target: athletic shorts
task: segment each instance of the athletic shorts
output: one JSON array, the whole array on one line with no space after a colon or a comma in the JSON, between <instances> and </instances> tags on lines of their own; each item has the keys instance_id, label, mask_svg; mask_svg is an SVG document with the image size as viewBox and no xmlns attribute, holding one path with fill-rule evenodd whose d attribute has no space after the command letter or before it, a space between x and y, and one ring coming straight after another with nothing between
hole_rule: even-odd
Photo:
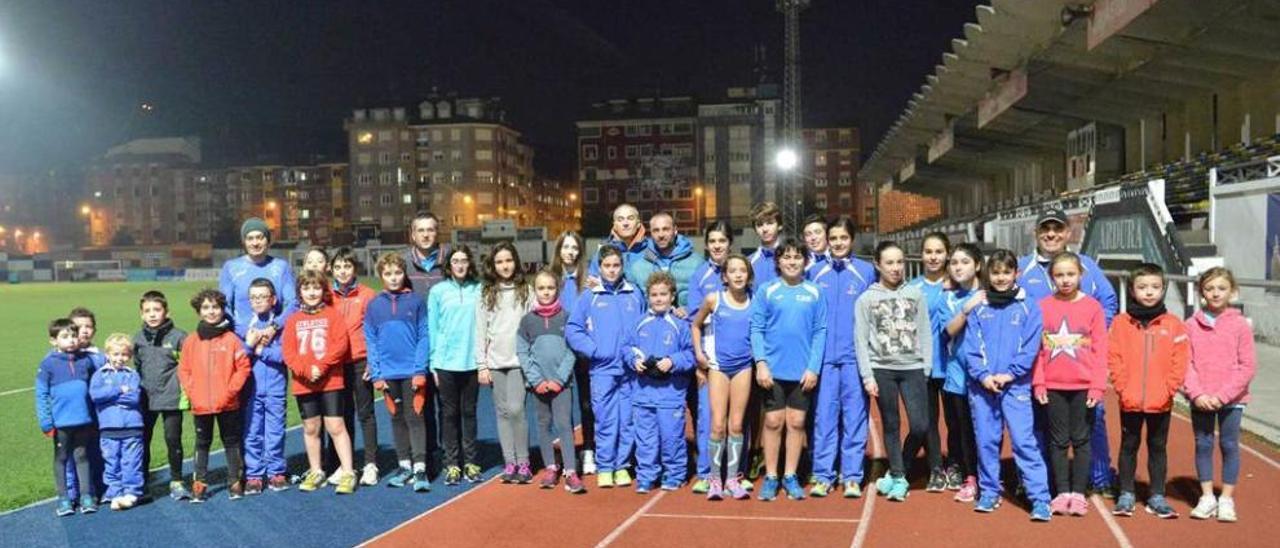
<instances>
[{"instance_id":1,"label":"athletic shorts","mask_svg":"<svg viewBox=\"0 0 1280 548\"><path fill-rule=\"evenodd\" d=\"M296 396L299 412L302 419L317 417L343 417L345 413L345 408L341 390L334 390L325 392L300 395Z\"/></svg>"},{"instance_id":2,"label":"athletic shorts","mask_svg":"<svg viewBox=\"0 0 1280 548\"><path fill-rule=\"evenodd\" d=\"M808 411L810 404L809 394L803 390L800 381L783 381L775 379L771 388L762 390L763 394L762 403L765 412L776 411L786 409L791 409L803 411Z\"/></svg>"},{"instance_id":3,"label":"athletic shorts","mask_svg":"<svg viewBox=\"0 0 1280 548\"><path fill-rule=\"evenodd\" d=\"M713 361L707 365L712 370L718 371L731 379L742 371L751 369L753 365L753 361L749 359L736 363L722 363Z\"/></svg>"}]
</instances>

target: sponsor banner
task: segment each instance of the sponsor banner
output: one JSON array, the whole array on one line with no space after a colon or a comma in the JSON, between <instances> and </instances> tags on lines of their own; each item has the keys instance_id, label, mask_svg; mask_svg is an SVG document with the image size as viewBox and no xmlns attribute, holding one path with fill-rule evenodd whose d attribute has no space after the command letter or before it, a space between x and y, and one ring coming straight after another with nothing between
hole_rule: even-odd
<instances>
[{"instance_id":1,"label":"sponsor banner","mask_svg":"<svg viewBox=\"0 0 1280 548\"><path fill-rule=\"evenodd\" d=\"M97 270L97 279L101 281L131 281L130 274L131 272L119 269L109 269L105 270ZM152 272L152 278L155 276Z\"/></svg>"},{"instance_id":2,"label":"sponsor banner","mask_svg":"<svg viewBox=\"0 0 1280 548\"><path fill-rule=\"evenodd\" d=\"M219 269L186 269L182 279L186 281L216 281L219 279L220 271Z\"/></svg>"}]
</instances>

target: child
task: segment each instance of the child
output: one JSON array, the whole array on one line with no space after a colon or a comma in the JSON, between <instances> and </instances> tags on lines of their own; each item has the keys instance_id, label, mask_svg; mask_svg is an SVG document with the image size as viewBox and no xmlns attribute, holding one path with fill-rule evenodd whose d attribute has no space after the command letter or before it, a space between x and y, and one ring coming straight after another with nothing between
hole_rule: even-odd
<instances>
[{"instance_id":1,"label":"child","mask_svg":"<svg viewBox=\"0 0 1280 548\"><path fill-rule=\"evenodd\" d=\"M864 455L868 430L868 401L860 383L853 335L855 328L855 302L875 279L874 266L852 256L853 237L856 232L855 223L850 217L842 215L830 225L824 238L828 243L830 257L819 270L813 271L812 280L822 291L827 308L828 332L814 411L813 468L815 479L810 496L825 497L836 482L835 463L838 454L840 459L840 475L844 485L844 497L860 498Z\"/></svg>"},{"instance_id":2,"label":"child","mask_svg":"<svg viewBox=\"0 0 1280 548\"><path fill-rule=\"evenodd\" d=\"M430 350L427 326L427 310L424 302L406 283L407 262L400 254L388 253L379 257L376 267L384 288L367 307L364 327L370 380L376 390L384 395L384 401L391 415L392 429L399 469L388 477L388 486L399 488L411 481L414 491L425 492L431 489L426 470L426 443L425 424L422 415L426 400L426 368Z\"/></svg>"},{"instance_id":3,"label":"child","mask_svg":"<svg viewBox=\"0 0 1280 548\"><path fill-rule=\"evenodd\" d=\"M732 252L733 232L729 224L721 219L707 225L704 230L704 241L707 259L692 274L687 294L688 300L685 306L689 313L687 317L692 321L706 305L707 297L714 297L724 289L723 273L726 260ZM711 477L719 478L719 469L713 474L709 446L713 420L709 392L707 359L702 359L694 373L697 381L696 405L697 410L696 421L697 456L696 463L696 479L691 490L696 494L710 494ZM741 340L749 347L749 333L743 333ZM749 300L751 289L747 286L745 299ZM701 344L695 341L695 350L701 351ZM746 380L746 391L750 391L750 381ZM712 498L718 500L721 495L718 491ZM723 430L718 438L723 446ZM703 322L712 317L704 314ZM736 456L733 463L736 469L737 463ZM698 324L699 330L706 327ZM750 367L749 357L746 366Z\"/></svg>"},{"instance_id":4,"label":"child","mask_svg":"<svg viewBox=\"0 0 1280 548\"><path fill-rule=\"evenodd\" d=\"M727 495L741 501L749 497L739 470L743 448L743 421L752 386L751 376L752 364L750 331L752 270L748 259L740 254L730 254L724 259L719 278L725 288L708 294L698 305L698 310L691 323L692 344L701 377L705 377L708 394L706 408L710 421L706 455L709 461L705 472L700 472L699 481L707 483L707 500L719 500ZM722 465L725 473L723 483L720 476Z\"/></svg>"},{"instance_id":5,"label":"child","mask_svg":"<svg viewBox=\"0 0 1280 548\"><path fill-rule=\"evenodd\" d=\"M353 250L344 246L336 250L328 266L333 276L333 292L335 305L339 310L348 329L350 348L349 363L343 366L344 387L342 393L345 411L344 420L350 436L354 436L356 419L360 423L363 445L364 466L359 480L362 485L370 486L378 484L379 473L377 462L378 443L376 417L374 413L374 394L372 384L369 380L367 361L367 345L364 333L364 320L368 303L374 299L376 292L359 282L357 275L360 264Z\"/></svg>"},{"instance_id":6,"label":"child","mask_svg":"<svg viewBox=\"0 0 1280 548\"><path fill-rule=\"evenodd\" d=\"M1208 519L1217 516L1218 521L1233 522L1237 519L1233 496L1240 468L1239 449L1240 423L1245 406L1250 400L1249 385L1256 371L1256 358L1252 333L1247 319L1229 304L1239 290L1231 270L1215 266L1199 276L1198 287L1204 306L1186 321L1191 350L1191 363L1186 374L1184 393L1192 403L1192 422L1196 440L1196 466L1202 494L1190 517L1197 519ZM1215 500L1213 488L1213 455L1215 424L1223 463L1221 496Z\"/></svg>"},{"instance_id":7,"label":"child","mask_svg":"<svg viewBox=\"0 0 1280 548\"><path fill-rule=\"evenodd\" d=\"M484 279L476 315L475 355L479 384L493 385L493 401L498 419L498 431L504 459L502 482L526 484L533 480L528 453L528 428L524 410L526 395L524 378L516 352L516 334L522 318L532 306L528 281L519 270L521 262L514 244L505 240L497 244L486 258L486 267L483 273Z\"/></svg>"},{"instance_id":8,"label":"child","mask_svg":"<svg viewBox=\"0 0 1280 548\"><path fill-rule=\"evenodd\" d=\"M790 500L804 499L804 492L795 474L805 439L805 416L809 407L809 393L816 387L826 341L827 319L826 305L817 286L804 280L805 250L795 238L787 238L776 248L775 267L779 278L757 289L752 299L750 328L752 354L755 358L756 380L762 390L762 405L765 413L762 437L766 474L759 496L762 501L775 500L779 489L778 470L778 450L782 440L784 424L786 432L785 474L781 484Z\"/></svg>"},{"instance_id":9,"label":"child","mask_svg":"<svg viewBox=\"0 0 1280 548\"><path fill-rule=\"evenodd\" d=\"M805 270L805 279L812 281L817 272L821 270L828 262L829 252L827 234L828 222L821 214L814 214L805 218L802 227L802 233L807 255L807 262Z\"/></svg>"},{"instance_id":10,"label":"child","mask_svg":"<svg viewBox=\"0 0 1280 548\"><path fill-rule=\"evenodd\" d=\"M631 408L634 371L621 361L619 351L626 330L638 323L645 310L644 299L633 285L622 277L622 253L611 245L600 248L599 259L601 283L579 298L566 327L566 339L574 351L590 361L592 408L596 420L595 439L598 466L597 487L630 486L631 478L626 468L634 442L632 431Z\"/></svg>"},{"instance_id":11,"label":"child","mask_svg":"<svg viewBox=\"0 0 1280 548\"><path fill-rule=\"evenodd\" d=\"M265 487L277 492L289 489L289 483L285 477L286 465L285 454L286 404L288 377L282 348L283 318L277 317L275 311L278 298L274 284L266 278L257 278L251 282L248 290L250 307L253 313L245 324L235 326L238 334L244 341L252 362L252 382L245 395L247 422L243 441L246 470L245 494L260 495ZM294 312L286 309L285 314Z\"/></svg>"},{"instance_id":12,"label":"child","mask_svg":"<svg viewBox=\"0 0 1280 548\"><path fill-rule=\"evenodd\" d=\"M1070 252L1061 252L1051 260L1050 271L1057 291L1040 301L1043 318L1044 341L1033 371L1033 388L1036 399L1041 405L1047 405L1050 463L1057 493L1050 506L1054 514L1086 515L1089 506L1084 494L1090 480L1090 446L1093 424L1093 407L1102 404L1106 386L1107 335L1104 313L1098 301L1080 291L1079 286L1083 268L1078 256ZM1073 459L1068 463L1067 448L1072 449Z\"/></svg>"},{"instance_id":13,"label":"child","mask_svg":"<svg viewBox=\"0 0 1280 548\"><path fill-rule=\"evenodd\" d=\"M329 259L327 249L322 246L313 246L308 249L303 259L302 270L317 272L325 274L329 274Z\"/></svg>"},{"instance_id":14,"label":"child","mask_svg":"<svg viewBox=\"0 0 1280 548\"><path fill-rule=\"evenodd\" d=\"M937 331L931 329L933 344L931 372L927 385L928 419L928 429L925 441L925 452L930 472L925 492L941 492L947 489L959 489L961 480L953 462L947 467L942 453L939 424L939 417L946 371L942 343ZM924 295L927 310L931 311L940 306L948 284L948 260L951 249L950 241L946 234L934 231L925 236L922 243L921 260L925 273L910 281L907 285L918 288ZM953 461L956 455L949 455L946 461ZM948 423L948 428L952 429L952 423Z\"/></svg>"},{"instance_id":15,"label":"child","mask_svg":"<svg viewBox=\"0 0 1280 548\"><path fill-rule=\"evenodd\" d=\"M967 373L967 385L979 457L979 498L974 508L976 512L990 513L1000 506L1002 489L1000 478L1001 451L1004 429L1008 429L1013 456L1027 496L1032 504L1031 517L1032 521L1049 521L1051 517L1046 467L1034 434L1031 386L1031 371L1040 347L1042 332L1042 314L1038 307L1017 284L1017 257L1013 252L1001 249L993 252L986 261L987 289L967 315L961 351Z\"/></svg>"},{"instance_id":16,"label":"child","mask_svg":"<svg viewBox=\"0 0 1280 548\"><path fill-rule=\"evenodd\" d=\"M83 307L76 307L71 310L68 316L75 326L77 330L78 342L82 350L93 355L97 365L102 366L106 361L105 356L101 355L100 351L93 343L93 339L96 333L96 315L90 310Z\"/></svg>"},{"instance_id":17,"label":"child","mask_svg":"<svg viewBox=\"0 0 1280 548\"><path fill-rule=\"evenodd\" d=\"M537 300L530 313L521 320L517 340L517 353L529 388L534 392L540 449L545 468L539 483L542 489L551 489L557 485L560 473L556 463L553 444L555 439L560 439L566 491L576 494L585 492L585 488L577 473L571 415L572 394L569 390L576 358L564 338L564 328L568 316L559 299L560 283L552 271L544 269L534 277L534 290Z\"/></svg>"},{"instance_id":18,"label":"child","mask_svg":"<svg viewBox=\"0 0 1280 548\"><path fill-rule=\"evenodd\" d=\"M444 484L457 486L464 478L471 483L480 482L482 470L478 464L476 413L479 383L475 357L476 318L481 289L475 273L476 265L469 247L462 244L448 250L446 255L448 278L437 284L429 295L427 306L431 356L430 367L439 391L440 418L444 459Z\"/></svg>"},{"instance_id":19,"label":"child","mask_svg":"<svg viewBox=\"0 0 1280 548\"><path fill-rule=\"evenodd\" d=\"M676 318L672 309L676 291L676 279L667 272L658 271L651 274L646 284L649 309L642 319L626 333L619 358L637 373L633 395L633 420L636 443L636 493L647 493L659 479L664 492L678 490L685 479L687 459L684 431L685 403L690 377L694 365L688 324Z\"/></svg>"},{"instance_id":20,"label":"child","mask_svg":"<svg viewBox=\"0 0 1280 548\"><path fill-rule=\"evenodd\" d=\"M162 422L170 475L170 497L176 501L189 498L190 494L182 482L184 453L182 443L183 411L190 407L182 392L177 373L179 353L187 336L186 332L176 326L170 318L166 296L162 292L152 290L143 294L139 302L142 326L132 339L133 357L143 390L143 474L148 475L150 468L150 442L157 422Z\"/></svg>"},{"instance_id":21,"label":"child","mask_svg":"<svg viewBox=\"0 0 1280 548\"><path fill-rule=\"evenodd\" d=\"M88 354L94 365L95 370L105 364L106 358L94 344L93 340L96 333L96 315L86 307L75 307L69 312L68 317L76 327L79 347ZM87 451L91 474L91 480L95 488L95 492L104 492L105 486L101 480L103 473L103 464L96 427L92 433L93 437ZM69 494L72 501L76 499L78 492L78 483L76 466L67 466L66 471L66 480Z\"/></svg>"},{"instance_id":22,"label":"child","mask_svg":"<svg viewBox=\"0 0 1280 548\"><path fill-rule=\"evenodd\" d=\"M1118 460L1121 491L1112 514L1131 516L1135 506L1135 476L1138 450L1144 422L1147 430L1148 470L1151 494L1146 503L1146 511L1161 518L1173 518L1178 515L1164 497L1167 464L1166 445L1174 395L1181 389L1186 373L1190 352L1186 328L1179 318L1167 312L1164 304L1165 286L1164 272L1158 264L1142 263L1131 272L1128 309L1114 318L1110 331L1108 363L1111 381L1117 393L1121 409L1122 441Z\"/></svg>"},{"instance_id":23,"label":"child","mask_svg":"<svg viewBox=\"0 0 1280 548\"><path fill-rule=\"evenodd\" d=\"M79 481L80 511L85 514L96 512L97 505L88 458L88 446L93 442L95 426L89 396L89 382L96 367L94 359L81 349L76 326L69 318L59 318L48 324L49 342L53 349L39 364L35 382L35 411L42 432L54 441L53 474L59 500L56 512L59 517L75 514L74 500L69 496L66 471L69 459L74 459L75 477Z\"/></svg>"},{"instance_id":24,"label":"child","mask_svg":"<svg viewBox=\"0 0 1280 548\"><path fill-rule=\"evenodd\" d=\"M772 202L763 202L755 205L750 212L750 216L753 222L753 227L760 241L760 245L749 257L750 262L756 279L755 287L763 287L777 278L775 254L781 231L781 210Z\"/></svg>"},{"instance_id":25,"label":"child","mask_svg":"<svg viewBox=\"0 0 1280 548\"><path fill-rule=\"evenodd\" d=\"M554 246L555 250L550 268L562 282L562 287L559 297L563 309L569 314L574 310L577 300L589 286L593 278L587 276L587 261L582 252L586 243L576 231L565 231L557 240ZM583 475L593 475L596 471L594 437L594 416L591 409L589 376L590 360L580 358L576 361L574 373L574 389L579 410L583 444L581 466ZM690 293L695 289L691 286Z\"/></svg>"},{"instance_id":26,"label":"child","mask_svg":"<svg viewBox=\"0 0 1280 548\"><path fill-rule=\"evenodd\" d=\"M979 278L982 268L982 254L975 244L963 243L956 246L949 258L950 289L944 289L929 310L934 338L941 343L934 346L941 359L935 359L935 366L943 370L941 391L944 416L946 421L948 455L953 464L946 471L946 488L957 491L954 500L958 502L973 502L977 494L977 457L974 436L974 425L967 390L965 359L962 350L968 314L985 300Z\"/></svg>"},{"instance_id":27,"label":"child","mask_svg":"<svg viewBox=\"0 0 1280 548\"><path fill-rule=\"evenodd\" d=\"M927 381L931 374L933 345L926 300L920 289L904 283L904 252L894 241L884 241L877 245L875 252L875 265L879 278L859 298L856 304L855 328L859 371L865 391L877 400L890 467L889 473L875 482L877 491L892 501L904 501L907 495L906 464L914 459L927 434ZM908 420L908 432L904 443L899 437L899 394L904 405Z\"/></svg>"},{"instance_id":28,"label":"child","mask_svg":"<svg viewBox=\"0 0 1280 548\"><path fill-rule=\"evenodd\" d=\"M143 419L141 411L141 384L139 374L127 366L132 357L132 345L127 335L115 332L106 339L105 346L107 363L95 372L90 383L90 395L95 405L99 426L101 451L105 462L104 478L107 488L102 498L110 499L112 511L132 508L143 493Z\"/></svg>"},{"instance_id":29,"label":"child","mask_svg":"<svg viewBox=\"0 0 1280 548\"><path fill-rule=\"evenodd\" d=\"M182 346L178 371L181 387L189 397L196 430L195 474L192 485L191 503L203 503L208 497L207 468L214 427L216 422L228 464L228 490L231 501L241 498L244 492L242 483L243 461L241 450L243 427L240 392L252 372L251 364L243 343L235 334L225 312L226 296L218 290L204 289L197 293L189 302L200 318L195 336L186 338Z\"/></svg>"}]
</instances>

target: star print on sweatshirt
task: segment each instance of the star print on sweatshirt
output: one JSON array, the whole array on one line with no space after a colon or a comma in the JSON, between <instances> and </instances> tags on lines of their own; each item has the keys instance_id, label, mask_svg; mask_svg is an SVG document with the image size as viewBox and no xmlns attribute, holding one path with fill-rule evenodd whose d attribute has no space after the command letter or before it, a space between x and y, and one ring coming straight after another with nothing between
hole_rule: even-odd
<instances>
[{"instance_id":1,"label":"star print on sweatshirt","mask_svg":"<svg viewBox=\"0 0 1280 548\"><path fill-rule=\"evenodd\" d=\"M1105 392L1107 375L1107 336L1105 314L1098 301L1085 294L1070 302L1050 295L1040 301L1044 328L1041 349L1033 370L1032 385L1036 396L1046 395L1048 390L1060 390L1064 391L1087 390L1089 399L1100 400Z\"/></svg>"}]
</instances>

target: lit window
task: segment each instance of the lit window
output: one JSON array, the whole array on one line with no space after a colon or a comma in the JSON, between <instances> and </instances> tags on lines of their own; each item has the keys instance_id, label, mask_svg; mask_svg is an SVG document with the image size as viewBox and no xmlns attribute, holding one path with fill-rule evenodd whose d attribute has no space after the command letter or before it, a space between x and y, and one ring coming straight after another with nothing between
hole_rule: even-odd
<instances>
[{"instance_id":1,"label":"lit window","mask_svg":"<svg viewBox=\"0 0 1280 548\"><path fill-rule=\"evenodd\" d=\"M359 133L357 137L357 142L362 145L367 145L373 143L374 137L373 133L368 131L364 131Z\"/></svg>"},{"instance_id":2,"label":"lit window","mask_svg":"<svg viewBox=\"0 0 1280 548\"><path fill-rule=\"evenodd\" d=\"M475 151L475 159L485 161L493 159L493 151L485 149L479 149Z\"/></svg>"},{"instance_id":3,"label":"lit window","mask_svg":"<svg viewBox=\"0 0 1280 548\"><path fill-rule=\"evenodd\" d=\"M475 130L475 140L480 141L491 141L493 138L493 133L491 129L485 128L480 128Z\"/></svg>"},{"instance_id":4,"label":"lit window","mask_svg":"<svg viewBox=\"0 0 1280 548\"><path fill-rule=\"evenodd\" d=\"M403 194L402 198L403 204L412 204L412 194L406 193L407 194Z\"/></svg>"}]
</instances>

